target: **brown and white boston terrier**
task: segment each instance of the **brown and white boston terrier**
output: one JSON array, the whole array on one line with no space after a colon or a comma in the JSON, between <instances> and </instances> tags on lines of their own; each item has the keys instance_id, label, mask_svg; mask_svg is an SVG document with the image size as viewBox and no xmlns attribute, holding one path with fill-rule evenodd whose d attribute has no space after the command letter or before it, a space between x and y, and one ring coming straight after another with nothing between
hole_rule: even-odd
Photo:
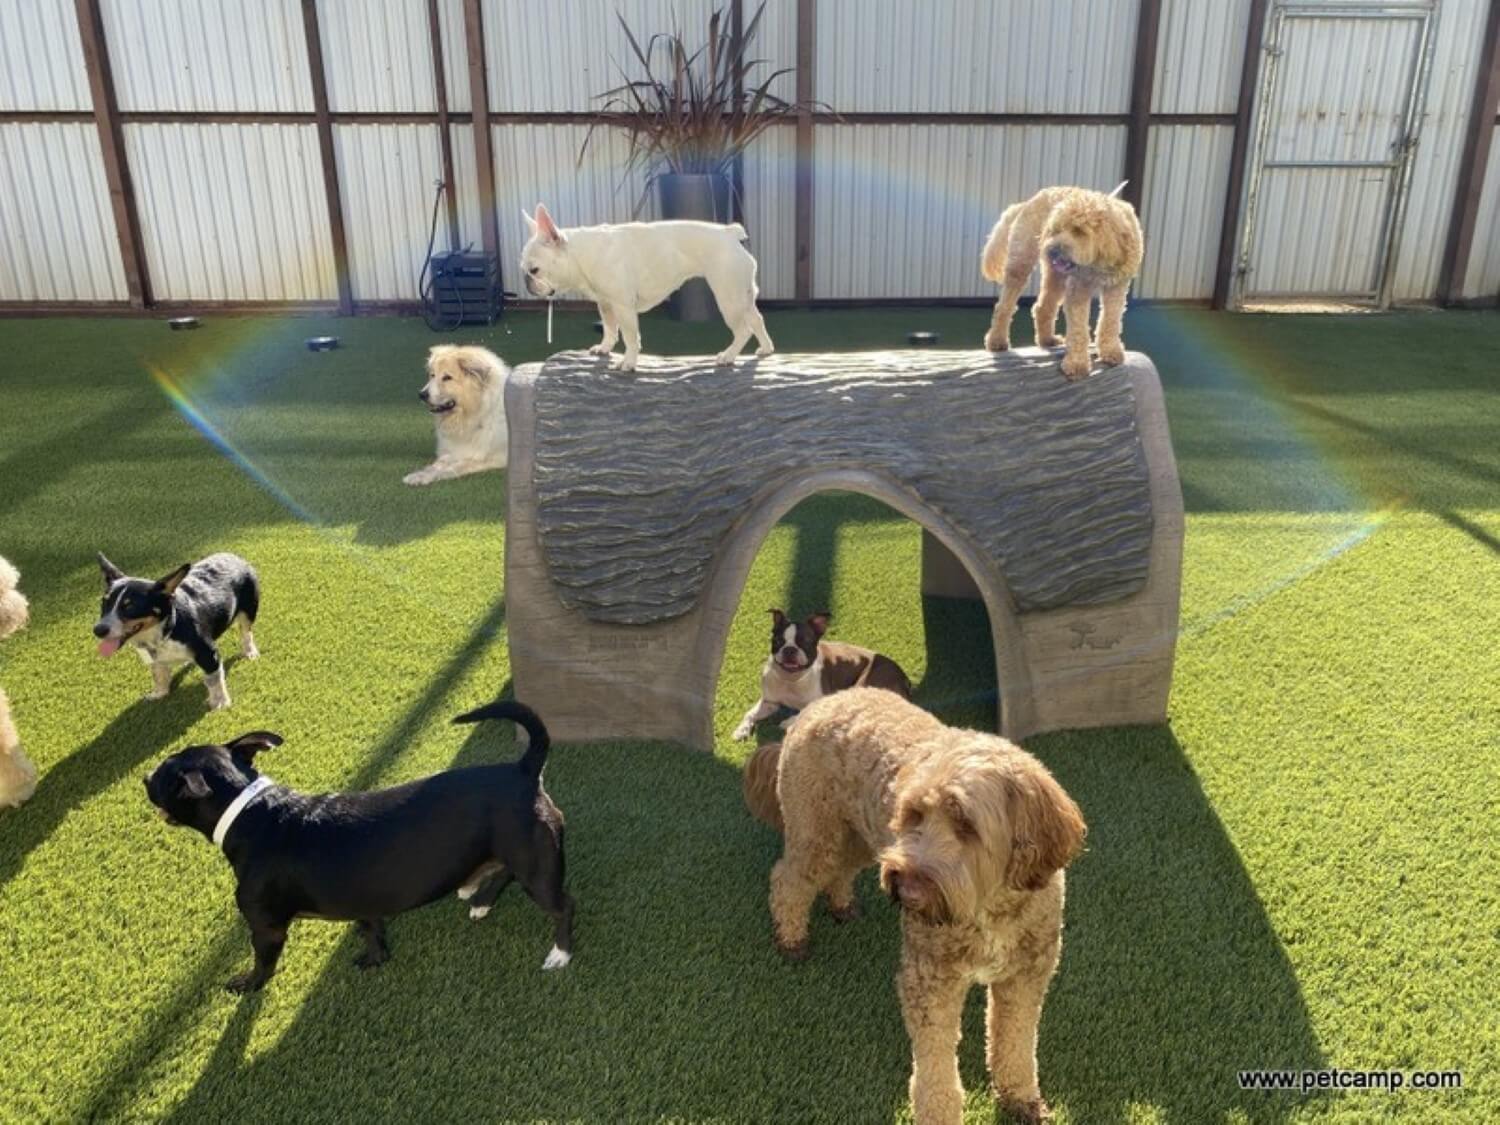
<instances>
[{"instance_id":1,"label":"brown and white boston terrier","mask_svg":"<svg viewBox=\"0 0 1500 1125\"><path fill-rule=\"evenodd\" d=\"M773 625L770 655L762 671L761 699L748 710L732 736L736 741L751 737L755 723L769 718L784 706L798 711L825 695L857 686L883 688L910 699L912 686L904 671L892 659L859 646L823 639L831 616L826 612L814 613L801 623L790 622L781 609L772 609Z\"/></svg>"}]
</instances>

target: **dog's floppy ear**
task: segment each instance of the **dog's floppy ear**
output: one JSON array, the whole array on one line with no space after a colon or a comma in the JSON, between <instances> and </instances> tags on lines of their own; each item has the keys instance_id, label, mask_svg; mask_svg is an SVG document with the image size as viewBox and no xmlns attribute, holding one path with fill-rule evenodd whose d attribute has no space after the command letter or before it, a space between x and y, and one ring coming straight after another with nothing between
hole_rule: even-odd
<instances>
[{"instance_id":1,"label":"dog's floppy ear","mask_svg":"<svg viewBox=\"0 0 1500 1125\"><path fill-rule=\"evenodd\" d=\"M536 208L535 221L536 230L549 242L560 245L566 241L543 203L538 203Z\"/></svg>"},{"instance_id":2,"label":"dog's floppy ear","mask_svg":"<svg viewBox=\"0 0 1500 1125\"><path fill-rule=\"evenodd\" d=\"M807 623L817 637L821 638L826 633L831 617L827 611L818 611L808 617Z\"/></svg>"},{"instance_id":3,"label":"dog's floppy ear","mask_svg":"<svg viewBox=\"0 0 1500 1125\"><path fill-rule=\"evenodd\" d=\"M778 608L771 608L769 611L773 619L773 628L779 635L785 627L787 623L787 619L782 609Z\"/></svg>"},{"instance_id":4,"label":"dog's floppy ear","mask_svg":"<svg viewBox=\"0 0 1500 1125\"><path fill-rule=\"evenodd\" d=\"M258 730L242 734L224 746L234 758L248 764L252 762L257 753L278 747L284 743L283 737L273 732Z\"/></svg>"},{"instance_id":5,"label":"dog's floppy ear","mask_svg":"<svg viewBox=\"0 0 1500 1125\"><path fill-rule=\"evenodd\" d=\"M97 559L103 575L106 589L116 581L125 576L123 571L104 556L101 552L97 552Z\"/></svg>"},{"instance_id":6,"label":"dog's floppy ear","mask_svg":"<svg viewBox=\"0 0 1500 1125\"><path fill-rule=\"evenodd\" d=\"M486 364L467 358L460 358L457 365L464 374L483 386L489 382L490 370Z\"/></svg>"},{"instance_id":7,"label":"dog's floppy ear","mask_svg":"<svg viewBox=\"0 0 1500 1125\"><path fill-rule=\"evenodd\" d=\"M167 594L172 594L186 577L191 568L192 563L184 563L172 572L157 581L156 585L164 590Z\"/></svg>"},{"instance_id":8,"label":"dog's floppy ear","mask_svg":"<svg viewBox=\"0 0 1500 1125\"><path fill-rule=\"evenodd\" d=\"M181 775L178 791L179 796L191 799L201 799L209 796L211 792L202 773L197 770L190 770Z\"/></svg>"},{"instance_id":9,"label":"dog's floppy ear","mask_svg":"<svg viewBox=\"0 0 1500 1125\"><path fill-rule=\"evenodd\" d=\"M1029 762L1005 779L1008 796L1007 809L1011 833L1011 853L1006 875L1008 883L1017 890L1038 890L1045 886L1055 872L1066 866L1081 850L1087 827L1078 806L1040 763Z\"/></svg>"}]
</instances>

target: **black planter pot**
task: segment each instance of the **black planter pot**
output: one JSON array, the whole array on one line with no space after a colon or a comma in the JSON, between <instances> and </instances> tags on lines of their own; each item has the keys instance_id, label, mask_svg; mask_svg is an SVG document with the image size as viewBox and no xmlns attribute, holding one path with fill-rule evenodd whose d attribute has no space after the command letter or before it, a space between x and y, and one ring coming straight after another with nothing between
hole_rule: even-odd
<instances>
[{"instance_id":1,"label":"black planter pot","mask_svg":"<svg viewBox=\"0 0 1500 1125\"><path fill-rule=\"evenodd\" d=\"M716 174L663 174L656 181L662 219L687 219L723 223L731 222L731 186L728 176ZM686 283L670 297L669 312L674 319L690 322L705 322L719 318L717 306L706 283L699 278Z\"/></svg>"}]
</instances>

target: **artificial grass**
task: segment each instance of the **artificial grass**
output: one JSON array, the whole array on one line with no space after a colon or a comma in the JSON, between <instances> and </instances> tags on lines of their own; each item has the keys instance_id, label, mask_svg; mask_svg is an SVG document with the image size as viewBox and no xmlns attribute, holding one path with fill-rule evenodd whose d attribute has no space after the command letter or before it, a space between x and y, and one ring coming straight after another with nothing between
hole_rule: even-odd
<instances>
[{"instance_id":1,"label":"artificial grass","mask_svg":"<svg viewBox=\"0 0 1500 1125\"><path fill-rule=\"evenodd\" d=\"M876 1121L906 1117L907 1046L892 986L898 920L865 878L860 924L840 928L816 914L811 962L787 967L771 953L763 895L778 840L743 811L731 728L754 697L768 605L833 610L836 635L889 651L949 721L991 724L995 678L982 610L918 596L918 529L869 499L826 495L804 502L773 532L751 572L721 678L716 756L658 744L595 744L554 750L546 780L568 818L570 885L579 902L578 957L563 974L539 973L549 926L515 891L480 925L452 901L393 922L394 961L369 975L349 964L358 942L339 925L299 923L270 989L242 1002L219 987L249 956L227 866L200 837L164 828L147 805L138 778L172 749L262 726L287 735L266 771L304 790L381 785L512 753L510 732L452 729L447 718L507 687L499 474L415 491L399 477L431 456L431 429L413 398L429 333L415 320L219 319L187 334L144 320L0 321L0 551L20 565L35 617L29 631L0 644L0 675L43 783L30 805L0 815L0 1118L449 1119ZM1500 326L1493 313L1275 318L1135 308L1125 334L1162 369L1188 513L1183 615L1170 727L1057 734L1029 741L1085 809L1090 849L1071 869L1064 958L1041 1024L1041 1082L1061 1121L1495 1120L1500 1115L1494 943L1500 931L1499 752L1500 428L1492 367ZM257 563L266 588L259 663L230 660L231 711L208 715L196 672L163 704L139 702L148 678L136 660L94 658L89 630L99 593L96 548L134 573L154 573L214 549L236 550ZM978 342L983 311L885 310L772 314L782 350L898 346L911 328L938 329L949 346ZM1462 1092L1294 1095L1240 1092L1235 1071L1248 1067L1462 1069ZM545 355L540 316L517 313L492 330L465 332L516 363ZM959 1055L974 1121L990 1121L976 989ZM647 348L710 351L725 331L651 319ZM558 347L588 343L591 313L560 315ZM322 330L342 336L341 351L311 356L300 340Z\"/></svg>"}]
</instances>

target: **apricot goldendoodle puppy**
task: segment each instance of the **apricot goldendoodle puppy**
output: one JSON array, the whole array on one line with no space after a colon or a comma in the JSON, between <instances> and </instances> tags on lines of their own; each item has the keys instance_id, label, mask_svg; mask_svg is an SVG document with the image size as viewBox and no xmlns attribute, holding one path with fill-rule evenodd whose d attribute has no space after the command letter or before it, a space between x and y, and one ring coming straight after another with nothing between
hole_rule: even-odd
<instances>
[{"instance_id":1,"label":"apricot goldendoodle puppy","mask_svg":"<svg viewBox=\"0 0 1500 1125\"><path fill-rule=\"evenodd\" d=\"M778 787L786 847L770 876L770 905L777 946L791 958L806 956L810 910L819 891L826 894L835 917L844 921L855 914L854 883L857 872L878 860L882 886L902 908L903 947L897 987L913 1058L910 1091L917 1125L960 1122L964 1096L956 1058L964 1000L972 985L988 984L987 1061L996 1095L1011 1112L1035 1122L1048 1116L1037 1079L1036 1044L1041 1007L1060 952L1065 867L1081 848L1086 828L1077 806L1037 759L998 736L951 728L892 692L860 687L822 698L803 710L782 743Z\"/></svg>"},{"instance_id":2,"label":"apricot goldendoodle puppy","mask_svg":"<svg viewBox=\"0 0 1500 1125\"><path fill-rule=\"evenodd\" d=\"M1021 292L1042 257L1041 287L1033 309L1036 344L1051 348L1059 342L1054 329L1060 304L1066 312L1066 352L1060 368L1067 378L1081 378L1089 373L1089 311L1094 293L1100 295L1100 311L1094 340L1102 363L1116 366L1125 360L1120 328L1130 284L1140 269L1143 253L1143 234L1132 204L1116 197L1123 183L1110 195L1077 187L1047 187L1028 200L1007 208L990 234L982 254L982 273L1002 286L984 346L993 352L1009 349L1009 330Z\"/></svg>"}]
</instances>

